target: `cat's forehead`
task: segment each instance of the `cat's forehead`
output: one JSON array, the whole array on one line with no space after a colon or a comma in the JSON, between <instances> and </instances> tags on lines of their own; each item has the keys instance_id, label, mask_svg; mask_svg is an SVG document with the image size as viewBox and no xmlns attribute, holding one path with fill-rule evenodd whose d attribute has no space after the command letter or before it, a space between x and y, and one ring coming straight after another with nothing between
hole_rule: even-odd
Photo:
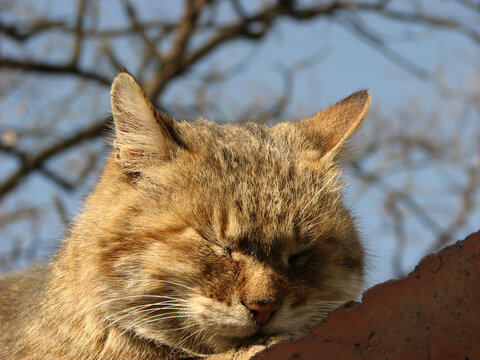
<instances>
[{"instance_id":1,"label":"cat's forehead","mask_svg":"<svg viewBox=\"0 0 480 360\"><path fill-rule=\"evenodd\" d=\"M235 124L217 124L202 118L192 123L183 123L179 126L186 143L191 146L192 150L215 155L221 155L223 151L229 150L231 154L244 155L255 152L255 155L260 156L267 153L267 146L271 148L277 148L287 150L285 146L284 140L280 134L272 128L267 126L253 123Z\"/></svg>"},{"instance_id":2,"label":"cat's forehead","mask_svg":"<svg viewBox=\"0 0 480 360\"><path fill-rule=\"evenodd\" d=\"M238 125L226 124L222 126L203 119L184 127L182 134L188 147L197 157L199 161L195 164L203 167L203 174L215 181L215 178L229 186L234 186L235 182L246 191L251 190L267 190L269 182L273 187L278 179L292 178L301 155L300 146L292 138L296 140L295 135L296 129L292 128L287 130L268 127L264 125L249 123ZM251 187L241 183L246 181ZM233 184L228 180L234 180Z\"/></svg>"},{"instance_id":3,"label":"cat's forehead","mask_svg":"<svg viewBox=\"0 0 480 360\"><path fill-rule=\"evenodd\" d=\"M168 181L177 205L171 205L186 216L191 224L208 239L214 241L221 241L222 245L253 249L255 244L267 249L270 245L297 244L308 241L308 228L304 223L325 221L335 206L324 206L333 202L325 198L327 192L321 189L328 180L323 171L313 167L303 166L301 162L302 150L295 146L295 129L289 131L288 127L276 128L253 124L235 125L217 125L207 120L201 120L194 123L180 123L180 134L188 149L188 155L176 162L173 168L168 168ZM158 170L161 182L165 181L164 170Z\"/></svg>"},{"instance_id":4,"label":"cat's forehead","mask_svg":"<svg viewBox=\"0 0 480 360\"><path fill-rule=\"evenodd\" d=\"M309 203L322 186L323 178L320 171L299 166L298 154L288 143L288 138L271 128L253 124L238 126L230 125L220 126L206 121L188 125L188 131L195 134L192 138L200 153L198 162L182 174L188 183L188 189L184 192L198 227L209 232L207 238L220 239L225 243L230 243L238 247L252 248L252 244L275 244L307 241L307 235L301 232L301 221L323 217L322 213L311 214Z\"/></svg>"}]
</instances>

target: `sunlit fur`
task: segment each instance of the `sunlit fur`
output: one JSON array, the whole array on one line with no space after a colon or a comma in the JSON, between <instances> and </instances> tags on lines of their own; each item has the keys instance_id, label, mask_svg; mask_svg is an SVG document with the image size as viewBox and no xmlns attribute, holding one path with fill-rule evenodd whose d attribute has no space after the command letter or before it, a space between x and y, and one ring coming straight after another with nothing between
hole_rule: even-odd
<instances>
[{"instance_id":1,"label":"sunlit fur","mask_svg":"<svg viewBox=\"0 0 480 360\"><path fill-rule=\"evenodd\" d=\"M50 264L28 273L6 278L0 282L0 359L176 359L194 354L208 354L266 341L270 337L284 338L300 336L339 304L358 297L363 285L364 253L349 212L342 202L340 172L335 164L340 146L361 121L368 107L368 93L362 92L327 109L336 124L329 124L329 132L312 136L312 130L322 117L322 113L300 123L287 122L271 127L253 124L220 126L202 119L192 123L176 121L155 111L134 79L128 73L120 73L112 88L112 110L117 129L114 147L98 185L89 197L70 234ZM245 304L258 302L280 304L264 326L258 326ZM315 139L324 139L317 145Z\"/></svg>"}]
</instances>

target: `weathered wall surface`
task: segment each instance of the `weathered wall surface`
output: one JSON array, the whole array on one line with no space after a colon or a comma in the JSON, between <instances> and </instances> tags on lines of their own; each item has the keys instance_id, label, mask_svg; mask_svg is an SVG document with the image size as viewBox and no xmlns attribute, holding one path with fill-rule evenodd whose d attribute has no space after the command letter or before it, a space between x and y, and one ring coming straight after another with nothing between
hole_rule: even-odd
<instances>
[{"instance_id":1,"label":"weathered wall surface","mask_svg":"<svg viewBox=\"0 0 480 360\"><path fill-rule=\"evenodd\" d=\"M361 304L356 303L347 305L332 312L327 320L315 327L309 335L297 341L274 346L253 356L254 360L333 359L456 359L467 360L480 359L480 231L446 248L434 255L430 255L423 259L413 272L401 280L387 282L376 286L367 291L363 296ZM247 359L251 356L238 354L235 359Z\"/></svg>"}]
</instances>

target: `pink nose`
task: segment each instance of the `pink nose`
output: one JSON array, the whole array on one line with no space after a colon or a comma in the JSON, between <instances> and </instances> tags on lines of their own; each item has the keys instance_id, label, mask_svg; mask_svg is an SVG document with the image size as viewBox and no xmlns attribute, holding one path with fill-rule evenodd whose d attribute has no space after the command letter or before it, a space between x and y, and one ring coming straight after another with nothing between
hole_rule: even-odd
<instances>
[{"instance_id":1,"label":"pink nose","mask_svg":"<svg viewBox=\"0 0 480 360\"><path fill-rule=\"evenodd\" d=\"M246 306L250 311L259 325L263 325L268 322L268 321L270 317L273 312L279 309L279 305L277 304L270 304L255 303L247 305Z\"/></svg>"}]
</instances>

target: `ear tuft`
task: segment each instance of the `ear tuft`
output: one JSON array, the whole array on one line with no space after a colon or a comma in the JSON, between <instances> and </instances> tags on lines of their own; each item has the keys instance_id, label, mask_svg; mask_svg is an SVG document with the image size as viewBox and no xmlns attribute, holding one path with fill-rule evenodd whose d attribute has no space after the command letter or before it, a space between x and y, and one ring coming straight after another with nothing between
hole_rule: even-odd
<instances>
[{"instance_id":1,"label":"ear tuft","mask_svg":"<svg viewBox=\"0 0 480 360\"><path fill-rule=\"evenodd\" d=\"M370 96L367 90L362 90L353 94L341 101L325 109L320 111L311 117L298 122L296 126L305 133L306 136L321 150L323 155L330 154L334 154L356 129L364 118L368 110L370 102Z\"/></svg>"},{"instance_id":2,"label":"ear tuft","mask_svg":"<svg viewBox=\"0 0 480 360\"><path fill-rule=\"evenodd\" d=\"M161 158L168 158L170 155L174 146L169 129L171 130L175 121L166 115L158 116L157 112L133 76L127 72L120 72L114 80L111 89L111 104L116 130L115 145L116 157L119 162L126 167L127 171L138 172L143 165L142 161L152 157ZM165 118L168 118L169 124L165 124Z\"/></svg>"}]
</instances>

